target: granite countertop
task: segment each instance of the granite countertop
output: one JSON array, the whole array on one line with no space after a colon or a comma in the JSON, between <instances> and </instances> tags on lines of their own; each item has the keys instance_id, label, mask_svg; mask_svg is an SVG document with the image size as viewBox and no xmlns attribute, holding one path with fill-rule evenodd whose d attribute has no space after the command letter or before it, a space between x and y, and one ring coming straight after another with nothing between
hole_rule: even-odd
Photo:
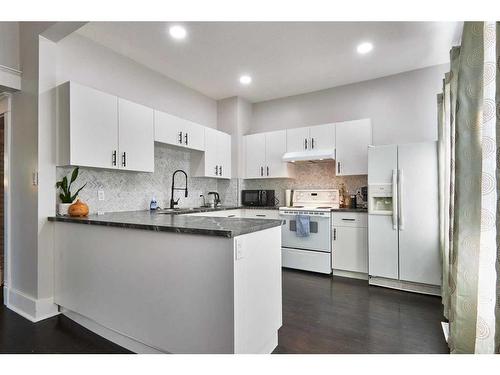
<instances>
[{"instance_id":1,"label":"granite countertop","mask_svg":"<svg viewBox=\"0 0 500 375\"><path fill-rule=\"evenodd\" d=\"M335 212L352 212L363 213L367 213L368 211L368 209L366 208L341 208L337 209L333 209L330 211Z\"/></svg>"},{"instance_id":2,"label":"granite countertop","mask_svg":"<svg viewBox=\"0 0 500 375\"><path fill-rule=\"evenodd\" d=\"M214 209L194 209L162 210L157 212L143 211L136 211L107 213L100 215L89 215L88 217L80 218L65 216L59 216L49 217L48 220L54 222L60 222L128 228L168 232L197 234L226 237L231 238L236 236L259 231L281 225L281 221L277 220L249 218L232 218L183 215L181 214L197 212L214 211ZM238 207L219 207L215 210L233 209Z\"/></svg>"}]
</instances>

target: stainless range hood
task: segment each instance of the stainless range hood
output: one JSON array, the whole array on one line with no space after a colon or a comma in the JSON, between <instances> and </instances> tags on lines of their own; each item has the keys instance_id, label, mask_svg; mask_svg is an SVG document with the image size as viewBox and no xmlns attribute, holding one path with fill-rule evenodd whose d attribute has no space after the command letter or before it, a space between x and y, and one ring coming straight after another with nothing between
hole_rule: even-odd
<instances>
[{"instance_id":1,"label":"stainless range hood","mask_svg":"<svg viewBox=\"0 0 500 375\"><path fill-rule=\"evenodd\" d=\"M288 152L283 155L282 160L286 162L305 161L314 161L331 160L335 160L335 149L325 149L321 150L307 150L295 152Z\"/></svg>"}]
</instances>

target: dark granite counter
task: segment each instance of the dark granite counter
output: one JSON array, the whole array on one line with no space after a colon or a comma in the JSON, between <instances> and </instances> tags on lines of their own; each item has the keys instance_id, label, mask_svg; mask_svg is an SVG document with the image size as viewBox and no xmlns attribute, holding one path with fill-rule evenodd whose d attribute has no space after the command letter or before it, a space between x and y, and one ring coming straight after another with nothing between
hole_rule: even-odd
<instances>
[{"instance_id":1,"label":"dark granite counter","mask_svg":"<svg viewBox=\"0 0 500 375\"><path fill-rule=\"evenodd\" d=\"M366 208L341 208L337 209L333 209L330 211L335 212L348 212L363 213L367 213L368 211L368 209Z\"/></svg>"},{"instance_id":2,"label":"dark granite counter","mask_svg":"<svg viewBox=\"0 0 500 375\"><path fill-rule=\"evenodd\" d=\"M259 231L282 225L280 220L240 218L208 217L202 216L182 215L187 213L215 211L212 209L197 209L189 209L163 210L155 212L145 211L136 211L107 213L100 215L90 215L84 218L77 218L66 216L57 216L48 218L49 221L93 225L138 229L168 232L196 234L225 237L230 238L240 235ZM218 207L216 211L231 209L227 207Z\"/></svg>"}]
</instances>

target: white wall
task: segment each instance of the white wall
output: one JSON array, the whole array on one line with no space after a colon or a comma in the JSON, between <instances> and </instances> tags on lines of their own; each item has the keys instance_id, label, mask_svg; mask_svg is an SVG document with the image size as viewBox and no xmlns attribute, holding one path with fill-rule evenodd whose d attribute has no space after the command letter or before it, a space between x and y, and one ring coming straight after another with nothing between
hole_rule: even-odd
<instances>
[{"instance_id":1,"label":"white wall","mask_svg":"<svg viewBox=\"0 0 500 375\"><path fill-rule=\"evenodd\" d=\"M14 69L19 70L20 66L19 53L19 22L0 22L0 65L6 66Z\"/></svg>"},{"instance_id":2,"label":"white wall","mask_svg":"<svg viewBox=\"0 0 500 375\"><path fill-rule=\"evenodd\" d=\"M217 105L216 101L175 81L155 72L80 35L73 33L58 43L58 82L62 83L69 80L73 80L80 83L130 100L213 128L217 128Z\"/></svg>"},{"instance_id":3,"label":"white wall","mask_svg":"<svg viewBox=\"0 0 500 375\"><path fill-rule=\"evenodd\" d=\"M377 79L315 92L267 101L254 104L251 131L253 133L332 122L368 118L372 118L374 144L386 144L437 140L436 110L436 95L441 89L444 73L450 68L445 64Z\"/></svg>"}]
</instances>

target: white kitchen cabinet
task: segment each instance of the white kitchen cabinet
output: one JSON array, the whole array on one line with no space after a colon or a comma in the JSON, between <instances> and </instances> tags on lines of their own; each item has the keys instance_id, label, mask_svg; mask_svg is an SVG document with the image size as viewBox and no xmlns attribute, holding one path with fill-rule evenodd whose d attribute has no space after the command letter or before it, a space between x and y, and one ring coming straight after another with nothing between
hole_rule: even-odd
<instances>
[{"instance_id":1,"label":"white kitchen cabinet","mask_svg":"<svg viewBox=\"0 0 500 375\"><path fill-rule=\"evenodd\" d=\"M368 274L368 238L367 217L367 213L333 212L332 257L332 267L334 270Z\"/></svg>"},{"instance_id":2,"label":"white kitchen cabinet","mask_svg":"<svg viewBox=\"0 0 500 375\"><path fill-rule=\"evenodd\" d=\"M192 155L192 159L194 174L195 177L209 177L231 179L231 137L230 135L211 128L205 128L204 133L204 137L205 151L197 153Z\"/></svg>"},{"instance_id":3,"label":"white kitchen cabinet","mask_svg":"<svg viewBox=\"0 0 500 375\"><path fill-rule=\"evenodd\" d=\"M246 169L246 178L250 179L257 178L263 178L263 169L266 162L266 137L265 133L260 133L249 135L244 137Z\"/></svg>"},{"instance_id":4,"label":"white kitchen cabinet","mask_svg":"<svg viewBox=\"0 0 500 375\"><path fill-rule=\"evenodd\" d=\"M310 150L321 150L334 149L336 144L335 139L335 124L325 124L321 125L313 126L309 128L310 142Z\"/></svg>"},{"instance_id":5,"label":"white kitchen cabinet","mask_svg":"<svg viewBox=\"0 0 500 375\"><path fill-rule=\"evenodd\" d=\"M66 82L58 87L57 93L58 103L58 144L57 155L58 165L65 165L153 172L154 164L153 110L143 106L91 88L72 82Z\"/></svg>"},{"instance_id":6,"label":"white kitchen cabinet","mask_svg":"<svg viewBox=\"0 0 500 375\"><path fill-rule=\"evenodd\" d=\"M283 162L282 158L286 150L286 130L262 133L245 136L245 149L246 171L246 178L250 179L259 178L286 178L293 177L294 173L294 166L289 163Z\"/></svg>"},{"instance_id":7,"label":"white kitchen cabinet","mask_svg":"<svg viewBox=\"0 0 500 375\"><path fill-rule=\"evenodd\" d=\"M335 124L331 123L332 124L325 124L308 127L294 128L286 130L286 152L296 152L318 150L324 150L335 149Z\"/></svg>"},{"instance_id":8,"label":"white kitchen cabinet","mask_svg":"<svg viewBox=\"0 0 500 375\"><path fill-rule=\"evenodd\" d=\"M338 176L353 175L368 175L368 146L372 144L372 128L370 119L363 119L361 120L351 121L336 123L335 129L336 135L336 173Z\"/></svg>"},{"instance_id":9,"label":"white kitchen cabinet","mask_svg":"<svg viewBox=\"0 0 500 375\"><path fill-rule=\"evenodd\" d=\"M126 170L154 172L154 132L153 109L120 98L118 102L119 138L120 164L120 168Z\"/></svg>"},{"instance_id":10,"label":"white kitchen cabinet","mask_svg":"<svg viewBox=\"0 0 500 375\"><path fill-rule=\"evenodd\" d=\"M58 165L68 165L118 169L117 159L118 155L118 97L71 82L66 82L58 87L57 95L59 104L58 133Z\"/></svg>"},{"instance_id":11,"label":"white kitchen cabinet","mask_svg":"<svg viewBox=\"0 0 500 375\"><path fill-rule=\"evenodd\" d=\"M286 130L286 152L298 152L307 150L309 139L309 127L302 127L300 128L294 128Z\"/></svg>"},{"instance_id":12,"label":"white kitchen cabinet","mask_svg":"<svg viewBox=\"0 0 500 375\"><path fill-rule=\"evenodd\" d=\"M172 145L201 151L205 151L205 140L204 127L195 123L167 113L155 110L154 117L155 141Z\"/></svg>"}]
</instances>

